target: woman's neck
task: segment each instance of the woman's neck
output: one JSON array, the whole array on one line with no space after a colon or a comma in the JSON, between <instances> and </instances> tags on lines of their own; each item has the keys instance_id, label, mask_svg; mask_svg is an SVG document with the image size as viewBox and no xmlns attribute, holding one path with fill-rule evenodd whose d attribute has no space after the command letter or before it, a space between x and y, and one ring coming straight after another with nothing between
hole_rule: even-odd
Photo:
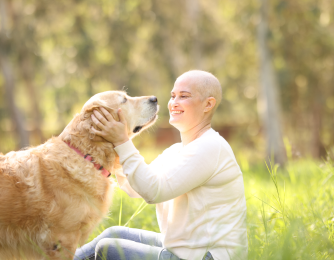
<instances>
[{"instance_id":1,"label":"woman's neck","mask_svg":"<svg viewBox=\"0 0 334 260\"><path fill-rule=\"evenodd\" d=\"M211 122L209 121L205 122L203 122L188 130L184 132L180 132L182 143L184 146L188 144L198 138L208 130L211 128Z\"/></svg>"}]
</instances>

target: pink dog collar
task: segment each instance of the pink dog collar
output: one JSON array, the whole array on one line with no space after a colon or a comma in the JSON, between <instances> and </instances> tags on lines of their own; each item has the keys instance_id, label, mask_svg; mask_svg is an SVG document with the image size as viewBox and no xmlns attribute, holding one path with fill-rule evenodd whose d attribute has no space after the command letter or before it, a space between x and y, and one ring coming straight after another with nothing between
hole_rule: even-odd
<instances>
[{"instance_id":1,"label":"pink dog collar","mask_svg":"<svg viewBox=\"0 0 334 260\"><path fill-rule=\"evenodd\" d=\"M87 160L93 163L95 168L98 170L101 170L102 175L108 178L111 174L110 172L109 172L101 165L93 162L93 158L88 154L84 155L80 150L73 146L68 142L63 141L69 146L69 147L75 151L82 157L86 160Z\"/></svg>"}]
</instances>

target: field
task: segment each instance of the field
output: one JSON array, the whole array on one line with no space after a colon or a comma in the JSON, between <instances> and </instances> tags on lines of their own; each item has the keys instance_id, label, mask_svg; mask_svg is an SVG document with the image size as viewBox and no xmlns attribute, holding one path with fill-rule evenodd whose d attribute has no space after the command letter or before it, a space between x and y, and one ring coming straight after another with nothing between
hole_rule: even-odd
<instances>
[{"instance_id":1,"label":"field","mask_svg":"<svg viewBox=\"0 0 334 260\"><path fill-rule=\"evenodd\" d=\"M334 191L333 187L334 181L334 165L332 159L328 158L321 161L316 161L309 159L290 160L285 169L263 163L259 165L249 166L247 161L238 159L243 172L248 213L247 217L249 252L249 260L274 260L278 259L287 260L298 259L302 260L311 259L334 259ZM116 189L114 200L108 218L103 221L90 237L91 240L108 226L119 225L155 231L159 231L156 219L154 205L148 205L141 199L131 199L123 191Z\"/></svg>"}]
</instances>

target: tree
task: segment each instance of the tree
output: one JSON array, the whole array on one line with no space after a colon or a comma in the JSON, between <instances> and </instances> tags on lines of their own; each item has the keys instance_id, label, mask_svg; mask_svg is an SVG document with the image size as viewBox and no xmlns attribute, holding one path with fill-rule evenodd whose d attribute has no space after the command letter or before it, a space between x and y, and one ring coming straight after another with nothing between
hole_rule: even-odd
<instances>
[{"instance_id":1,"label":"tree","mask_svg":"<svg viewBox=\"0 0 334 260\"><path fill-rule=\"evenodd\" d=\"M268 33L268 0L260 0L261 3L260 8L260 21L258 27L258 40L260 60L260 79L261 85L258 102L258 107L262 120L266 137L267 153L269 158L273 158L275 163L278 163L284 165L286 161L286 154L283 141L281 129L281 115L280 102L278 90L278 84L275 71L273 67L272 60L267 41Z\"/></svg>"},{"instance_id":2,"label":"tree","mask_svg":"<svg viewBox=\"0 0 334 260\"><path fill-rule=\"evenodd\" d=\"M6 0L0 0L1 20L0 43L0 59L1 67L4 79L5 91L6 99L6 103L11 116L13 128L15 129L19 140L18 144L20 148L24 147L29 145L29 137L24 125L24 119L20 111L15 103L15 93L14 89L15 85L14 75L11 63L8 55L10 52L11 38L11 33L8 26L8 9L7 5Z\"/></svg>"}]
</instances>

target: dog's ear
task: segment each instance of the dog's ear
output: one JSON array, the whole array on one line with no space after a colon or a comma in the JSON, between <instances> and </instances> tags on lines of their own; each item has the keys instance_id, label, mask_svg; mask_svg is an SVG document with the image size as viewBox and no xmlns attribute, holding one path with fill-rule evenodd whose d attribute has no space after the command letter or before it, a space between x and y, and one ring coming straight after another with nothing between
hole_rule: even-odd
<instances>
[{"instance_id":1,"label":"dog's ear","mask_svg":"<svg viewBox=\"0 0 334 260\"><path fill-rule=\"evenodd\" d=\"M109 107L105 101L101 100L97 100L95 101L87 107L84 107L82 112L81 113L81 119L84 120L90 118L90 117L94 110L98 110L102 115L104 115L101 110L100 108L102 107L108 111L114 118L115 120L119 121L118 115L117 112L117 108L113 108Z\"/></svg>"},{"instance_id":2,"label":"dog's ear","mask_svg":"<svg viewBox=\"0 0 334 260\"><path fill-rule=\"evenodd\" d=\"M103 116L105 115L104 114L101 110L102 107L108 111L113 117L116 121L119 121L119 117L117 111L119 110L116 108L112 108L108 106L107 105L104 101L98 100L100 101L95 101L88 107L84 107L82 112L81 113L80 118L82 122L82 127L89 132L90 132L90 138L94 141L102 141L99 139L104 139L101 137L95 136L89 129L93 126L95 129L100 130L94 123L91 119L91 116L94 110L96 110Z\"/></svg>"},{"instance_id":3,"label":"dog's ear","mask_svg":"<svg viewBox=\"0 0 334 260\"><path fill-rule=\"evenodd\" d=\"M84 106L79 114L76 114L72 121L67 125L62 134L65 135L65 131L68 134L76 136L87 136L87 131L90 139L97 139L94 141L98 141L99 138L94 136L96 135L90 131L92 125L95 129L100 130L93 122L91 119L91 116L94 110L98 110L102 116L103 114L100 108L102 107L106 109L114 118L115 120L119 121L117 110L117 108L113 108L109 107L105 101L101 100L95 100L95 101L89 104Z\"/></svg>"},{"instance_id":4,"label":"dog's ear","mask_svg":"<svg viewBox=\"0 0 334 260\"><path fill-rule=\"evenodd\" d=\"M90 118L90 117L94 110L95 110L99 111L102 116L104 116L104 114L101 110L102 107L108 111L112 116L115 119L113 120L119 121L118 110L117 108L111 108L107 106L103 105L93 105L84 111L81 115L81 120L84 120Z\"/></svg>"}]
</instances>

